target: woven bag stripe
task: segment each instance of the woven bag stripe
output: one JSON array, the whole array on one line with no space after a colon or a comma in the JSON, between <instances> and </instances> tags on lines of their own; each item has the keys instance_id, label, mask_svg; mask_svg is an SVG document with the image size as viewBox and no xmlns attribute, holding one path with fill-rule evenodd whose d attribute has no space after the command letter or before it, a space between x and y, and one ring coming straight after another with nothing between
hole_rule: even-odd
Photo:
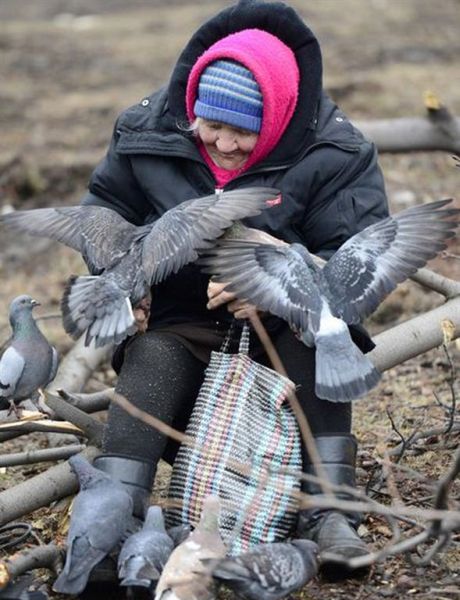
<instances>
[{"instance_id":1,"label":"woven bag stripe","mask_svg":"<svg viewBox=\"0 0 460 600\"><path fill-rule=\"evenodd\" d=\"M238 426L238 413L245 408L237 399L241 392L245 393L252 383L247 376L246 370L241 368L241 363L236 355L229 355L224 358L224 369L218 369L212 375L212 384L205 397L198 398L203 404L203 413L200 425L201 433L198 437L206 453L210 453L217 458L213 460L209 457L195 452L191 453L188 469L188 480L184 496L183 513L184 518L193 510L195 518L200 511L202 500L208 495L217 491L226 461L221 459L228 454L229 442L233 438ZM225 394L225 402L217 399ZM211 444L207 443L206 438L211 438ZM218 432L215 428L214 424L218 425Z\"/></svg>"},{"instance_id":2,"label":"woven bag stripe","mask_svg":"<svg viewBox=\"0 0 460 600\"><path fill-rule=\"evenodd\" d=\"M246 523L241 532L241 537L246 538L252 542L256 539L266 539L267 531L267 526L264 527L264 518L268 519L265 523L272 522L271 512L265 513L268 503L269 512L273 508L273 494L270 494L269 486L266 486L264 493L259 494L259 500L253 510L247 517ZM267 460L273 459L277 448L281 450L281 455L284 456L285 443L281 435L280 427L275 428L275 435L270 435L263 440L264 444L264 455L267 455ZM270 480L270 475L267 481L267 484ZM269 496L267 499L267 493Z\"/></svg>"}]
</instances>

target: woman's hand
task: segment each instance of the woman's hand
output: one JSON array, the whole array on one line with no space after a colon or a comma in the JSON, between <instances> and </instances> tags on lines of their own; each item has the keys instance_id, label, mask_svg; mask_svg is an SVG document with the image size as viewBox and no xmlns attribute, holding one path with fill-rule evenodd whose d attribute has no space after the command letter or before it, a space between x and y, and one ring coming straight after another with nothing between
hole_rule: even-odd
<instances>
[{"instance_id":1,"label":"woman's hand","mask_svg":"<svg viewBox=\"0 0 460 600\"><path fill-rule=\"evenodd\" d=\"M260 313L255 305L249 303L245 300L237 299L235 294L224 289L227 284L225 283L218 283L211 280L209 283L207 292L209 300L207 306L208 309L212 310L224 304L227 304L227 310L233 314L235 318L240 319L249 318L254 315Z\"/></svg>"},{"instance_id":2,"label":"woman's hand","mask_svg":"<svg viewBox=\"0 0 460 600\"><path fill-rule=\"evenodd\" d=\"M150 293L141 300L133 309L134 316L136 325L139 332L144 333L147 329L150 315L151 299Z\"/></svg>"}]
</instances>

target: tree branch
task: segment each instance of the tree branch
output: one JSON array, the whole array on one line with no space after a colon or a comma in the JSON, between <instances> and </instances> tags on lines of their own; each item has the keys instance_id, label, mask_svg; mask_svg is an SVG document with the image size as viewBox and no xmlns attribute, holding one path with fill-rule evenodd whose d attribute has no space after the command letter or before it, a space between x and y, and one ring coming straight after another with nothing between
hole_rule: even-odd
<instances>
[{"instance_id":1,"label":"tree branch","mask_svg":"<svg viewBox=\"0 0 460 600\"><path fill-rule=\"evenodd\" d=\"M78 488L77 480L70 468L68 461L57 465L40 474L20 483L13 487L0 492L0 526L23 516L64 497L76 492ZM99 454L99 450L93 447L88 447L81 454L91 461Z\"/></svg>"},{"instance_id":2,"label":"tree branch","mask_svg":"<svg viewBox=\"0 0 460 600\"><path fill-rule=\"evenodd\" d=\"M62 557L60 549L53 543L34 547L15 555L0 562L0 590L5 589L9 583L19 576L31 570L42 568L46 568L56 572L60 569L62 562Z\"/></svg>"}]
</instances>

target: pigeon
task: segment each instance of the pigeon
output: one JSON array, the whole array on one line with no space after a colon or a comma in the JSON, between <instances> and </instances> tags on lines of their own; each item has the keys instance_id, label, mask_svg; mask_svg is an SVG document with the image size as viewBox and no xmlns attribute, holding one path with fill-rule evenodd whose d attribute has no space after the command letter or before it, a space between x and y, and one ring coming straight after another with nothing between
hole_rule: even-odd
<instances>
[{"instance_id":1,"label":"pigeon","mask_svg":"<svg viewBox=\"0 0 460 600\"><path fill-rule=\"evenodd\" d=\"M69 459L70 466L77 476L81 488L74 501L67 540L67 551L65 565L53 586L54 592L77 595L84 590L92 570L101 560L116 548L123 539L127 526L127 516L132 514L133 503L131 497L122 484L114 480L107 474L95 468L83 456L76 454Z\"/></svg>"},{"instance_id":2,"label":"pigeon","mask_svg":"<svg viewBox=\"0 0 460 600\"><path fill-rule=\"evenodd\" d=\"M188 524L178 524L180 525L173 526L167 529L167 534L172 540L175 547L179 545L190 535L191 531L191 526Z\"/></svg>"},{"instance_id":3,"label":"pigeon","mask_svg":"<svg viewBox=\"0 0 460 600\"><path fill-rule=\"evenodd\" d=\"M156 588L155 600L211 600L215 598L215 584L209 573L201 563L201 559L214 559L223 558L227 552L219 532L220 501L216 496L208 496L204 501L200 522L184 542L175 548L164 568Z\"/></svg>"},{"instance_id":4,"label":"pigeon","mask_svg":"<svg viewBox=\"0 0 460 600\"><path fill-rule=\"evenodd\" d=\"M319 398L333 402L348 402L364 395L377 384L381 376L372 363L352 341L347 325L357 324L370 315L396 286L414 273L446 246L446 240L454 236L458 221L460 210L446 207L452 200L448 199L409 208L369 226L346 241L321 270L313 257L303 245L297 243L281 245L266 244L255 241L228 239L218 240L213 249L206 250L198 262L206 272L212 273L215 281L228 283L226 289L257 306L287 321L306 346L316 346L316 368L315 391Z\"/></svg>"},{"instance_id":5,"label":"pigeon","mask_svg":"<svg viewBox=\"0 0 460 600\"><path fill-rule=\"evenodd\" d=\"M42 406L40 397L41 389L47 386L55 377L58 366L58 354L55 348L51 346L46 338L37 326L32 314L33 309L41 304L28 295L20 295L11 302L9 312L9 317L12 330L12 337L6 349L0 359L0 410L8 407L19 416L17 406L21 401L30 398L42 411L46 412Z\"/></svg>"},{"instance_id":6,"label":"pigeon","mask_svg":"<svg viewBox=\"0 0 460 600\"><path fill-rule=\"evenodd\" d=\"M117 344L137 330L133 310L149 295L151 286L160 282L198 257L197 249L211 247L213 243L235 220L257 215L264 209L274 204L279 197L279 191L273 188L255 187L224 192L220 191L212 195L186 201L169 210L153 223L137 226L127 221L112 209L96 206L80 206L56 208L45 208L9 213L0 217L0 222L30 234L55 239L80 252L93 275L70 277L61 302L64 330L75 339L86 333L85 344L89 345L94 338L96 347L113 343Z\"/></svg>"},{"instance_id":7,"label":"pigeon","mask_svg":"<svg viewBox=\"0 0 460 600\"><path fill-rule=\"evenodd\" d=\"M174 548L174 543L165 530L164 520L161 507L157 506L150 506L147 513L145 522L141 530L127 538L123 545L118 558L118 570L119 578L122 579L121 586L139 586L149 588L159 579L162 570Z\"/></svg>"},{"instance_id":8,"label":"pigeon","mask_svg":"<svg viewBox=\"0 0 460 600\"><path fill-rule=\"evenodd\" d=\"M250 600L278 600L302 588L311 579L315 576L318 570L318 546L314 541L298 539L291 542L261 544L256 546L252 550L234 557L230 557L219 560L203 560L202 563L210 568L214 578L236 593L238 597Z\"/></svg>"}]
</instances>

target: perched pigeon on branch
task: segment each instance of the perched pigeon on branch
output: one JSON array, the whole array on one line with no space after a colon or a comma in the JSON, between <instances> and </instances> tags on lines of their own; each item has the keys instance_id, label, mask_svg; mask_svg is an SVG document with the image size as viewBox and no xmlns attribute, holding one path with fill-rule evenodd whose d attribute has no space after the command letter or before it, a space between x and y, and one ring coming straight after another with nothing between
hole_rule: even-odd
<instances>
[{"instance_id":1,"label":"perched pigeon on branch","mask_svg":"<svg viewBox=\"0 0 460 600\"><path fill-rule=\"evenodd\" d=\"M55 592L77 595L84 590L93 568L122 541L127 530L133 506L131 496L119 482L114 480L107 474L95 468L82 455L75 455L68 460L79 481L80 489L73 503L67 542L67 551L65 565L53 586Z\"/></svg>"},{"instance_id":2,"label":"perched pigeon on branch","mask_svg":"<svg viewBox=\"0 0 460 600\"><path fill-rule=\"evenodd\" d=\"M446 240L454 236L458 221L460 210L446 207L452 200L448 199L409 208L368 227L345 242L321 270L305 247L297 243L281 246L241 240L219 240L214 248L205 252L199 263L205 266L205 271L213 274L216 281L228 283L226 289L257 306L287 321L307 346L316 346L316 394L320 398L335 402L346 402L364 395L378 383L380 375L371 362L352 341L347 325L359 323L371 314L388 294L446 247Z\"/></svg>"},{"instance_id":3,"label":"perched pigeon on branch","mask_svg":"<svg viewBox=\"0 0 460 600\"><path fill-rule=\"evenodd\" d=\"M152 506L148 509L144 525L141 530L128 537L124 543L118 558L118 576L122 579L121 586L136 586L148 588L155 586L166 563L174 547L173 541L166 532L161 506Z\"/></svg>"},{"instance_id":4,"label":"perched pigeon on branch","mask_svg":"<svg viewBox=\"0 0 460 600\"><path fill-rule=\"evenodd\" d=\"M208 569L205 568L201 562L202 559L216 559L223 558L227 552L219 532L220 501L216 496L208 496L204 501L200 521L195 529L184 542L175 548L164 568L156 589L155 600L211 600L215 598L215 585Z\"/></svg>"},{"instance_id":5,"label":"perched pigeon on branch","mask_svg":"<svg viewBox=\"0 0 460 600\"><path fill-rule=\"evenodd\" d=\"M210 569L214 578L218 581L234 591L241 598L252 600L278 600L302 588L311 579L315 576L318 570L318 545L310 540L294 540L289 543L273 543L261 544L250 551L234 557L225 558L221 560L202 560L203 564Z\"/></svg>"},{"instance_id":6,"label":"perched pigeon on branch","mask_svg":"<svg viewBox=\"0 0 460 600\"><path fill-rule=\"evenodd\" d=\"M13 212L0 217L0 221L16 229L33 235L52 238L80 252L91 270L98 275L72 277L67 285L62 302L63 321L66 332L76 339L86 331L86 346L94 339L97 347L113 342L118 343L136 330L134 310L149 294L150 288L197 258L197 250L211 247L213 243L234 221L259 214L279 196L279 191L271 188L255 187L217 193L206 197L186 201L168 211L151 224L136 227L111 209L95 206L47 208Z\"/></svg>"},{"instance_id":7,"label":"perched pigeon on branch","mask_svg":"<svg viewBox=\"0 0 460 600\"><path fill-rule=\"evenodd\" d=\"M15 298L10 305L9 317L12 330L12 337L10 342L0 359L0 408L4 410L9 402L10 410L17 412L16 404L29 398L40 406L40 397L41 389L47 386L55 377L58 365L58 355L56 349L51 346L38 327L31 312L35 306L39 306L39 302L27 295L22 295Z\"/></svg>"}]
</instances>

